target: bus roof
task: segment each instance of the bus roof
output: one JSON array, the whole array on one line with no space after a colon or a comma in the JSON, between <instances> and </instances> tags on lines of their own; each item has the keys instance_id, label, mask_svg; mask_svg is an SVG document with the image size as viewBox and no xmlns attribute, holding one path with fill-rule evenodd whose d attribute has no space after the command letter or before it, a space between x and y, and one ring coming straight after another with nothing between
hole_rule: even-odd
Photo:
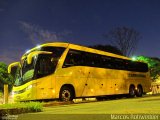
<instances>
[{"instance_id":1,"label":"bus roof","mask_svg":"<svg viewBox=\"0 0 160 120\"><path fill-rule=\"evenodd\" d=\"M55 42L51 43L47 43L39 45L38 45L35 47L29 50L25 53L22 55L22 59L24 57L31 52L32 52L41 48L44 47L50 46L61 47L67 48L69 44L70 43L60 42Z\"/></svg>"},{"instance_id":2,"label":"bus roof","mask_svg":"<svg viewBox=\"0 0 160 120\"><path fill-rule=\"evenodd\" d=\"M24 54L23 53L22 59L24 57L29 53L39 49L42 47L53 46L58 47L62 47L67 48L68 46L68 48L82 51L94 53L104 55L118 58L131 60L131 59L125 56L120 55L104 51L98 50L96 49L83 46L69 43L61 42L54 42L52 43L47 43L39 45L31 49Z\"/></svg>"},{"instance_id":3,"label":"bus roof","mask_svg":"<svg viewBox=\"0 0 160 120\"><path fill-rule=\"evenodd\" d=\"M69 44L69 48L72 49L83 51L87 52L96 53L97 54L109 56L119 58L131 60L131 59L125 56L120 55L109 52L104 51L95 49L93 48L91 48L79 45L71 44Z\"/></svg>"}]
</instances>

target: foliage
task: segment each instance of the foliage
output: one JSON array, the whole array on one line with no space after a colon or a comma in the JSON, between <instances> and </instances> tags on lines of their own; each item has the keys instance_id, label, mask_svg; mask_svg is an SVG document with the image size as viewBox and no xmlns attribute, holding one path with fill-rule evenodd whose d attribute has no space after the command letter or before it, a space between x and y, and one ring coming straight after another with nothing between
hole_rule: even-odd
<instances>
[{"instance_id":1,"label":"foliage","mask_svg":"<svg viewBox=\"0 0 160 120\"><path fill-rule=\"evenodd\" d=\"M132 28L127 27L123 26L124 27L117 27L113 29L103 36L105 37L109 40L112 45L117 47L123 54L123 55L128 56L132 53L133 53L136 48L138 42L141 37L139 32Z\"/></svg>"},{"instance_id":2,"label":"foliage","mask_svg":"<svg viewBox=\"0 0 160 120\"><path fill-rule=\"evenodd\" d=\"M149 67L151 73L151 77L154 82L158 77L160 74L160 59L158 58L154 58L142 56L138 56L137 59L139 61L144 61L142 62L148 63L148 67Z\"/></svg>"},{"instance_id":3,"label":"foliage","mask_svg":"<svg viewBox=\"0 0 160 120\"><path fill-rule=\"evenodd\" d=\"M122 52L116 47L109 45L96 45L92 46L89 46L89 47L100 50L113 53L120 55L122 55Z\"/></svg>"},{"instance_id":4,"label":"foliage","mask_svg":"<svg viewBox=\"0 0 160 120\"><path fill-rule=\"evenodd\" d=\"M3 94L4 93L0 92L0 100L2 98Z\"/></svg>"},{"instance_id":5,"label":"foliage","mask_svg":"<svg viewBox=\"0 0 160 120\"><path fill-rule=\"evenodd\" d=\"M4 84L8 84L9 86L9 90L11 90L13 78L12 76L8 74L7 69L7 65L5 63L1 62L0 63L0 91L3 91L3 88Z\"/></svg>"},{"instance_id":6,"label":"foliage","mask_svg":"<svg viewBox=\"0 0 160 120\"><path fill-rule=\"evenodd\" d=\"M38 102L17 102L19 103L8 104L4 104L0 105L0 108L8 109L15 108L24 108L28 109L32 111L42 111L43 105L42 103Z\"/></svg>"}]
</instances>

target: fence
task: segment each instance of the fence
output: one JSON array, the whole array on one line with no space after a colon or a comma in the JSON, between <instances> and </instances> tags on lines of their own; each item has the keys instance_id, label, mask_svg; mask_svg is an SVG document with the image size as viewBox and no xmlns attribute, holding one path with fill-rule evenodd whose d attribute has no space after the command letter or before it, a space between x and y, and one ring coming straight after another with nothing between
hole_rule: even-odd
<instances>
[{"instance_id":1,"label":"fence","mask_svg":"<svg viewBox=\"0 0 160 120\"><path fill-rule=\"evenodd\" d=\"M160 82L153 82L151 86L152 90L152 94L160 94Z\"/></svg>"},{"instance_id":2,"label":"fence","mask_svg":"<svg viewBox=\"0 0 160 120\"><path fill-rule=\"evenodd\" d=\"M4 94L2 93L0 93L0 104L4 104L8 103L8 96L9 98L8 89L8 84L4 84Z\"/></svg>"}]
</instances>

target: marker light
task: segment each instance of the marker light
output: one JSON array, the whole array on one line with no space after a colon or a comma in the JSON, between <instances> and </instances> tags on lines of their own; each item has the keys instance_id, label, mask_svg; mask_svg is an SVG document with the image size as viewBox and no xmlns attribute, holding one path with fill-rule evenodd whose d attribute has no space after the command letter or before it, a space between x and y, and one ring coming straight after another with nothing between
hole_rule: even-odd
<instances>
[{"instance_id":1,"label":"marker light","mask_svg":"<svg viewBox=\"0 0 160 120\"><path fill-rule=\"evenodd\" d=\"M37 45L36 48L39 49L42 47L39 45Z\"/></svg>"},{"instance_id":2,"label":"marker light","mask_svg":"<svg viewBox=\"0 0 160 120\"><path fill-rule=\"evenodd\" d=\"M30 51L31 50L26 50L26 54L28 54Z\"/></svg>"}]
</instances>

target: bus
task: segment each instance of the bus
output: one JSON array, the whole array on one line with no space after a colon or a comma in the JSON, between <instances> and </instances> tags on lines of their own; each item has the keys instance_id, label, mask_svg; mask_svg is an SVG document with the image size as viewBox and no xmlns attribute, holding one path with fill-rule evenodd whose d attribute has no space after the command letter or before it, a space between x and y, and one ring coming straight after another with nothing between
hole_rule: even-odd
<instances>
[{"instance_id":1,"label":"bus","mask_svg":"<svg viewBox=\"0 0 160 120\"><path fill-rule=\"evenodd\" d=\"M142 62L134 61L127 57L103 51L102 51L87 47L69 43L57 42L53 42L40 45L26 52L21 58L19 62L14 62L8 66L8 72L14 76L15 82L12 91L14 101L44 100L54 99L58 99L62 101L71 101L77 98L82 98L97 97L95 98L103 97L111 95L121 95L126 94L133 98L135 96L140 97L144 94L150 91L151 84L150 75L149 69L147 64Z\"/></svg>"}]
</instances>

